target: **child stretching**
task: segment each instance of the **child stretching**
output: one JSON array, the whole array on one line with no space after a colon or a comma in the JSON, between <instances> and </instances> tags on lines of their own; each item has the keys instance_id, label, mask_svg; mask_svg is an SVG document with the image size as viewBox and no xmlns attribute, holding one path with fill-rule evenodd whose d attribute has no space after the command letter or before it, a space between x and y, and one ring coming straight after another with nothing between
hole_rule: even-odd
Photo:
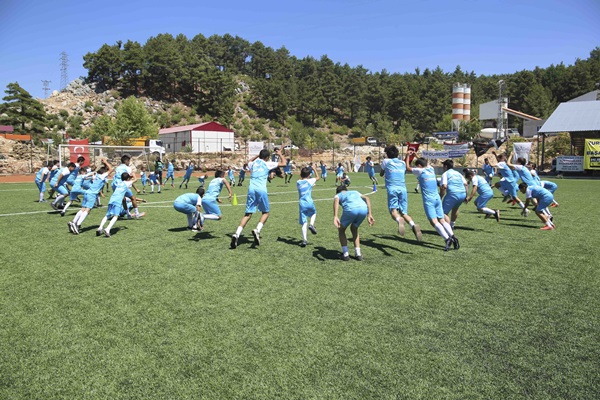
<instances>
[{"instance_id":1,"label":"child stretching","mask_svg":"<svg viewBox=\"0 0 600 400\"><path fill-rule=\"evenodd\" d=\"M175 200L173 205L176 211L186 214L188 222L187 228L196 232L203 229L203 221L204 219L201 213L202 199L205 193L204 188L200 187L196 190L196 193L188 193L178 196Z\"/></svg>"},{"instance_id":2,"label":"child stretching","mask_svg":"<svg viewBox=\"0 0 600 400\"><path fill-rule=\"evenodd\" d=\"M338 230L339 238L342 249L341 259L346 262L350 259L349 254L348 243L345 230L350 225L355 251L356 258L359 262L363 260L360 248L360 238L358 232L358 228L366 217L370 226L375 222L372 215L371 206L369 198L356 191L348 191L346 186L342 185L337 187L333 205L334 213L334 224ZM341 221L338 216L340 204L343 211Z\"/></svg>"},{"instance_id":3,"label":"child stretching","mask_svg":"<svg viewBox=\"0 0 600 400\"><path fill-rule=\"evenodd\" d=\"M128 172L123 172L121 176L121 181L115 188L110 198L106 214L95 234L99 237L103 232L106 237L110 237L110 230L121 214L123 210L123 201L125 197L134 197L129 187L131 187L137 179L127 173ZM102 229L110 217L111 219L106 229Z\"/></svg>"},{"instance_id":4,"label":"child stretching","mask_svg":"<svg viewBox=\"0 0 600 400\"><path fill-rule=\"evenodd\" d=\"M302 226L302 234L303 240L300 247L305 247L307 244L307 232L310 228L311 234L317 234L314 224L316 219L316 210L314 202L312 198L312 189L316 182L316 181L320 179L318 174L315 170L315 178L310 178L311 169L307 167L303 167L300 173L301 179L297 181L297 188L299 195L299 222ZM310 217L310 224L309 224L306 217Z\"/></svg>"}]
</instances>

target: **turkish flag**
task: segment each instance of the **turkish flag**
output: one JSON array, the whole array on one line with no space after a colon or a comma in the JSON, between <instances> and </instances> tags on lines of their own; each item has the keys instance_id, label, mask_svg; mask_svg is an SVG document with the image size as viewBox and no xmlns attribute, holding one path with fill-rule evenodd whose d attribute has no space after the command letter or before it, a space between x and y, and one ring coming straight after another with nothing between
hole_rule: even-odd
<instances>
[{"instance_id":1,"label":"turkish flag","mask_svg":"<svg viewBox=\"0 0 600 400\"><path fill-rule=\"evenodd\" d=\"M80 167L88 166L90 165L89 142L87 138L79 140L73 139L69 139L70 160L68 161L75 163L77 162L78 157L82 156L86 159Z\"/></svg>"},{"instance_id":2,"label":"turkish flag","mask_svg":"<svg viewBox=\"0 0 600 400\"><path fill-rule=\"evenodd\" d=\"M408 161L409 165L415 157L415 155L417 152L419 148L420 144L418 143L413 143L407 142L407 146L408 150L413 150L414 152L414 154L413 155L409 157Z\"/></svg>"}]
</instances>

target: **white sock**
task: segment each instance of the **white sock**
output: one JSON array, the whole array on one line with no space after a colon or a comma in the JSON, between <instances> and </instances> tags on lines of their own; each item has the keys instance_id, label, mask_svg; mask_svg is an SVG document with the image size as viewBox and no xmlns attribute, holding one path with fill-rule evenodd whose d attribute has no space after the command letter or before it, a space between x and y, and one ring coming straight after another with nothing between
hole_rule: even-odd
<instances>
[{"instance_id":1,"label":"white sock","mask_svg":"<svg viewBox=\"0 0 600 400\"><path fill-rule=\"evenodd\" d=\"M107 230L110 232L111 229L117 220L118 218L118 216L114 216L109 223L109 224L106 229Z\"/></svg>"},{"instance_id":2,"label":"white sock","mask_svg":"<svg viewBox=\"0 0 600 400\"><path fill-rule=\"evenodd\" d=\"M44 192L40 192L39 195L39 201L42 201L44 197Z\"/></svg>"},{"instance_id":3,"label":"white sock","mask_svg":"<svg viewBox=\"0 0 600 400\"><path fill-rule=\"evenodd\" d=\"M519 206L523 209L525 209L525 206L523 202L519 200L518 201Z\"/></svg>"},{"instance_id":4,"label":"white sock","mask_svg":"<svg viewBox=\"0 0 600 400\"><path fill-rule=\"evenodd\" d=\"M82 211L78 221L77 224L79 226L81 225L87 216L88 216L89 212L85 211Z\"/></svg>"},{"instance_id":5,"label":"white sock","mask_svg":"<svg viewBox=\"0 0 600 400\"><path fill-rule=\"evenodd\" d=\"M72 203L72 201L68 201L65 205L63 209L63 212L66 212Z\"/></svg>"},{"instance_id":6,"label":"white sock","mask_svg":"<svg viewBox=\"0 0 600 400\"><path fill-rule=\"evenodd\" d=\"M304 241L307 241L307 235L308 227L308 223L304 223L302 226L302 236Z\"/></svg>"},{"instance_id":7,"label":"white sock","mask_svg":"<svg viewBox=\"0 0 600 400\"><path fill-rule=\"evenodd\" d=\"M83 212L81 209L80 211L78 211L74 218L73 217L72 223L79 225L78 222L78 221L80 217Z\"/></svg>"},{"instance_id":8,"label":"white sock","mask_svg":"<svg viewBox=\"0 0 600 400\"><path fill-rule=\"evenodd\" d=\"M412 219L409 223L409 224L411 228L415 226L414 220L413 222Z\"/></svg>"},{"instance_id":9,"label":"white sock","mask_svg":"<svg viewBox=\"0 0 600 400\"><path fill-rule=\"evenodd\" d=\"M315 224L317 214L316 213L312 215L310 221L310 225L314 226Z\"/></svg>"},{"instance_id":10,"label":"white sock","mask_svg":"<svg viewBox=\"0 0 600 400\"><path fill-rule=\"evenodd\" d=\"M188 227L192 227L195 223L195 219L193 214L186 214L188 222Z\"/></svg>"},{"instance_id":11,"label":"white sock","mask_svg":"<svg viewBox=\"0 0 600 400\"><path fill-rule=\"evenodd\" d=\"M219 220L219 216L215 214L204 214L204 219L207 220Z\"/></svg>"},{"instance_id":12,"label":"white sock","mask_svg":"<svg viewBox=\"0 0 600 400\"><path fill-rule=\"evenodd\" d=\"M98 229L101 230L102 230L104 226L107 221L108 218L105 215L102 220Z\"/></svg>"},{"instance_id":13,"label":"white sock","mask_svg":"<svg viewBox=\"0 0 600 400\"><path fill-rule=\"evenodd\" d=\"M239 237L241 234L243 230L243 227L242 226L238 226L237 230L236 231L235 236Z\"/></svg>"},{"instance_id":14,"label":"white sock","mask_svg":"<svg viewBox=\"0 0 600 400\"><path fill-rule=\"evenodd\" d=\"M492 215L495 215L495 211L486 207L484 207L480 210L485 214Z\"/></svg>"},{"instance_id":15,"label":"white sock","mask_svg":"<svg viewBox=\"0 0 600 400\"><path fill-rule=\"evenodd\" d=\"M442 225L438 222L434 226L439 235L443 237L444 239L448 239L449 237L448 233L446 231Z\"/></svg>"},{"instance_id":16,"label":"white sock","mask_svg":"<svg viewBox=\"0 0 600 400\"><path fill-rule=\"evenodd\" d=\"M149 185L151 186L151 191L153 194L154 190L154 184Z\"/></svg>"},{"instance_id":17,"label":"white sock","mask_svg":"<svg viewBox=\"0 0 600 400\"><path fill-rule=\"evenodd\" d=\"M137 217L139 215L139 211L137 207L135 209L134 207L134 212Z\"/></svg>"},{"instance_id":18,"label":"white sock","mask_svg":"<svg viewBox=\"0 0 600 400\"><path fill-rule=\"evenodd\" d=\"M256 229L260 234L260 232L262 229L264 225L262 222L259 222L257 225Z\"/></svg>"},{"instance_id":19,"label":"white sock","mask_svg":"<svg viewBox=\"0 0 600 400\"><path fill-rule=\"evenodd\" d=\"M448 223L445 221L443 221L442 224L443 227L448 234L449 236L453 236L453 230L449 223Z\"/></svg>"},{"instance_id":20,"label":"white sock","mask_svg":"<svg viewBox=\"0 0 600 400\"><path fill-rule=\"evenodd\" d=\"M355 247L355 253L357 257L360 256L361 256L361 251L360 247Z\"/></svg>"}]
</instances>

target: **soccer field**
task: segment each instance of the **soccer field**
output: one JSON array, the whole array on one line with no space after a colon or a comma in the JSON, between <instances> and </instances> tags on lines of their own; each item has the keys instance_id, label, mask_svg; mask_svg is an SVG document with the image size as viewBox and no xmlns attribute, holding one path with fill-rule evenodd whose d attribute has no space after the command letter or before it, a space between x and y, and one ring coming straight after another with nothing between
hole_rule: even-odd
<instances>
[{"instance_id":1,"label":"soccer field","mask_svg":"<svg viewBox=\"0 0 600 400\"><path fill-rule=\"evenodd\" d=\"M173 209L173 199L186 191L166 187L162 194L144 195L148 202L139 208L148 214L141 220L118 220L109 238L94 235L107 207L92 210L78 236L69 233L67 225L79 208L74 204L63 219L45 203L38 203L35 183L0 184L0 323L0 399L261 399L272 398L297 399L437 398L468 399L544 398L593 399L600 393L600 234L598 212L600 180L557 180L556 231L539 231L542 224L533 213L525 219L518 208L502 203L497 191L488 206L501 209L501 221L485 220L472 203L462 206L455 231L462 248L444 253L444 242L425 219L420 195L413 192L416 182L411 175L408 182L410 214L423 229L424 241L418 244L409 230L402 239L388 213L385 188L370 194L376 225L363 224L360 229L364 261L339 261L340 247L333 219L334 176L312 190L317 208L317 235L309 235L309 245L302 249L295 182L286 186L280 178L269 184L271 215L262 232L261 246L253 248L251 231L259 220L256 214L245 229L237 250L229 249L230 237L243 215L247 187L234 187L239 205L228 204L223 190L222 221L207 221L203 232L188 232L186 217ZM352 174L352 188L368 194L373 191L366 174Z\"/></svg>"}]
</instances>

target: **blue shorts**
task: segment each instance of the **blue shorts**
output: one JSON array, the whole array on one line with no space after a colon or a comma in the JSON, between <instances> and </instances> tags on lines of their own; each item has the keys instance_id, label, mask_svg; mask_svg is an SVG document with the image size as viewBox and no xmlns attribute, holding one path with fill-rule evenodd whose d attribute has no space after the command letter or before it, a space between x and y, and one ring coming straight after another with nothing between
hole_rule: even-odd
<instances>
[{"instance_id":1,"label":"blue shorts","mask_svg":"<svg viewBox=\"0 0 600 400\"><path fill-rule=\"evenodd\" d=\"M145 186L146 186L147 182L148 182L148 178L145 176L141 178L142 185Z\"/></svg>"},{"instance_id":2,"label":"blue shorts","mask_svg":"<svg viewBox=\"0 0 600 400\"><path fill-rule=\"evenodd\" d=\"M151 177L153 178L149 178L149 180L151 183L152 184L158 184L158 179L155 177Z\"/></svg>"},{"instance_id":3,"label":"blue shorts","mask_svg":"<svg viewBox=\"0 0 600 400\"><path fill-rule=\"evenodd\" d=\"M123 207L122 204L108 204L107 212L106 213L106 217L109 218L116 216L120 216L123 211Z\"/></svg>"},{"instance_id":4,"label":"blue shorts","mask_svg":"<svg viewBox=\"0 0 600 400\"><path fill-rule=\"evenodd\" d=\"M174 180L174 173L172 172L168 172L166 178L167 181L169 178L173 178Z\"/></svg>"},{"instance_id":5,"label":"blue shorts","mask_svg":"<svg viewBox=\"0 0 600 400\"><path fill-rule=\"evenodd\" d=\"M300 206L299 211L299 224L303 225L307 222L307 218L312 216L316 214L316 209L314 203L312 205Z\"/></svg>"},{"instance_id":6,"label":"blue shorts","mask_svg":"<svg viewBox=\"0 0 600 400\"><path fill-rule=\"evenodd\" d=\"M174 202L174 208L179 212L186 214L195 214L197 210L196 206L188 203L182 202L176 202L178 201Z\"/></svg>"},{"instance_id":7,"label":"blue shorts","mask_svg":"<svg viewBox=\"0 0 600 400\"><path fill-rule=\"evenodd\" d=\"M204 199L203 197L202 206L203 209L206 214L214 214L218 216L221 216L221 211L216 199Z\"/></svg>"},{"instance_id":8,"label":"blue shorts","mask_svg":"<svg viewBox=\"0 0 600 400\"><path fill-rule=\"evenodd\" d=\"M183 180L190 180L191 176L191 174L185 174L183 178Z\"/></svg>"},{"instance_id":9,"label":"blue shorts","mask_svg":"<svg viewBox=\"0 0 600 400\"><path fill-rule=\"evenodd\" d=\"M546 181L541 181L542 185L542 187L549 191L549 192L553 193L557 190L558 186L554 182Z\"/></svg>"},{"instance_id":10,"label":"blue shorts","mask_svg":"<svg viewBox=\"0 0 600 400\"><path fill-rule=\"evenodd\" d=\"M437 199L433 201L428 201L424 202L424 210L426 215L429 220L432 220L433 218L442 219L444 218L444 213L441 200Z\"/></svg>"},{"instance_id":11,"label":"blue shorts","mask_svg":"<svg viewBox=\"0 0 600 400\"><path fill-rule=\"evenodd\" d=\"M408 202L407 191L405 187L396 187L387 189L388 208L391 211L395 209L400 211L402 215L408 213Z\"/></svg>"},{"instance_id":12,"label":"blue shorts","mask_svg":"<svg viewBox=\"0 0 600 400\"><path fill-rule=\"evenodd\" d=\"M46 191L46 187L45 182L35 182L36 185L41 193L45 192Z\"/></svg>"},{"instance_id":13,"label":"blue shorts","mask_svg":"<svg viewBox=\"0 0 600 400\"><path fill-rule=\"evenodd\" d=\"M84 192L82 191L71 191L69 195L70 200L72 201L77 199L78 197L79 196L84 194Z\"/></svg>"},{"instance_id":14,"label":"blue shorts","mask_svg":"<svg viewBox=\"0 0 600 400\"><path fill-rule=\"evenodd\" d=\"M269 202L268 195L266 191L256 191L253 189L249 189L246 204L246 208L245 213L254 213L257 209L262 212L267 213L270 211L270 207Z\"/></svg>"},{"instance_id":15,"label":"blue shorts","mask_svg":"<svg viewBox=\"0 0 600 400\"><path fill-rule=\"evenodd\" d=\"M82 203L82 207L85 208L91 209L95 207L97 198L98 195L85 192L83 198Z\"/></svg>"},{"instance_id":16,"label":"blue shorts","mask_svg":"<svg viewBox=\"0 0 600 400\"><path fill-rule=\"evenodd\" d=\"M344 173L339 173L335 176L338 178L342 178L343 174Z\"/></svg>"},{"instance_id":17,"label":"blue shorts","mask_svg":"<svg viewBox=\"0 0 600 400\"><path fill-rule=\"evenodd\" d=\"M373 178L375 175L375 174L373 171L372 173L368 173L369 178Z\"/></svg>"},{"instance_id":18,"label":"blue shorts","mask_svg":"<svg viewBox=\"0 0 600 400\"><path fill-rule=\"evenodd\" d=\"M445 195L442 203L442 207L444 212L444 214L449 214L452 209L460 207L460 206L464 201L466 197L466 194L459 194L455 195Z\"/></svg>"},{"instance_id":19,"label":"blue shorts","mask_svg":"<svg viewBox=\"0 0 600 400\"><path fill-rule=\"evenodd\" d=\"M474 203L477 208L478 209L482 209L480 208L486 207L487 203L493 198L493 192L489 191L482 194L478 196Z\"/></svg>"},{"instance_id":20,"label":"blue shorts","mask_svg":"<svg viewBox=\"0 0 600 400\"><path fill-rule=\"evenodd\" d=\"M56 188L54 188L55 192L59 193L61 195L65 195L65 196L69 193L65 185L63 185L65 184L61 185Z\"/></svg>"},{"instance_id":21,"label":"blue shorts","mask_svg":"<svg viewBox=\"0 0 600 400\"><path fill-rule=\"evenodd\" d=\"M552 204L554 200L553 196L545 196L543 197L536 200L538 200L538 204L536 208L536 211L542 211Z\"/></svg>"},{"instance_id":22,"label":"blue shorts","mask_svg":"<svg viewBox=\"0 0 600 400\"><path fill-rule=\"evenodd\" d=\"M351 224L358 228L367 216L368 214L368 207L356 209L350 210L344 210L341 217L340 221L342 228L347 228Z\"/></svg>"}]
</instances>

